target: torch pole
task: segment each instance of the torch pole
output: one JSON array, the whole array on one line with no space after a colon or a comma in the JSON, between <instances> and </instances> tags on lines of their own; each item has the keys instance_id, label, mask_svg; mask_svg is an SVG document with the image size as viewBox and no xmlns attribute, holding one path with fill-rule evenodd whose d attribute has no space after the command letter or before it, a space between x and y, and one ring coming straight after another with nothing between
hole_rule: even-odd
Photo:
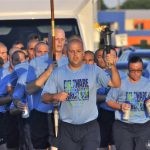
<instances>
[{"instance_id":1,"label":"torch pole","mask_svg":"<svg viewBox=\"0 0 150 150\"><path fill-rule=\"evenodd\" d=\"M52 51L53 61L55 65L56 68L57 66L56 57L55 42L55 25L54 10L54 0L50 0L50 3L51 7L50 5L51 11L51 26L52 40ZM56 138L58 135L58 122L59 118L58 107L58 102L54 102L54 120L55 134Z\"/></svg>"}]
</instances>

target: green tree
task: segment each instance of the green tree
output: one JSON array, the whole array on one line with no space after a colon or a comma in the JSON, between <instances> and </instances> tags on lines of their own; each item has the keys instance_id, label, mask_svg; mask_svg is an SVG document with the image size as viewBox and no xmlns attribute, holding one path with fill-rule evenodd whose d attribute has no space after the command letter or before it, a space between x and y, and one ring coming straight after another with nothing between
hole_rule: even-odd
<instances>
[{"instance_id":1,"label":"green tree","mask_svg":"<svg viewBox=\"0 0 150 150\"><path fill-rule=\"evenodd\" d=\"M108 9L106 5L104 4L103 0L98 0L98 7L99 5L98 9L100 10L104 10Z\"/></svg>"},{"instance_id":2,"label":"green tree","mask_svg":"<svg viewBox=\"0 0 150 150\"><path fill-rule=\"evenodd\" d=\"M121 7L121 9L150 9L150 0L127 0Z\"/></svg>"}]
</instances>

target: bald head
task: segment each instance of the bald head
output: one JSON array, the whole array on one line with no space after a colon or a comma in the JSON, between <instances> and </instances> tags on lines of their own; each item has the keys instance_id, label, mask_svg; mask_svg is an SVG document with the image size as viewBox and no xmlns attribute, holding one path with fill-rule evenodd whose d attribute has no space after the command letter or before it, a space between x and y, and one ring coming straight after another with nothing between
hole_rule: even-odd
<instances>
[{"instance_id":1,"label":"bald head","mask_svg":"<svg viewBox=\"0 0 150 150\"><path fill-rule=\"evenodd\" d=\"M65 41L66 39L64 30L60 28L56 28L55 31L55 44L56 52L58 53L62 53L65 43Z\"/></svg>"}]
</instances>

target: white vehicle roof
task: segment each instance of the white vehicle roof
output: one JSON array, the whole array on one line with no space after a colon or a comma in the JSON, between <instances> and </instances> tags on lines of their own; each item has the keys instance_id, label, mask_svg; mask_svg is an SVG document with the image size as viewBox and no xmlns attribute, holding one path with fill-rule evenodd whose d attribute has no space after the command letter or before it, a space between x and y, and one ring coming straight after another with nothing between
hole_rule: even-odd
<instances>
[{"instance_id":1,"label":"white vehicle roof","mask_svg":"<svg viewBox=\"0 0 150 150\"><path fill-rule=\"evenodd\" d=\"M50 18L50 0L0 0L0 20L19 19L35 19ZM58 18L68 18L76 15L80 10L89 0L54 0L55 13L55 17Z\"/></svg>"}]
</instances>

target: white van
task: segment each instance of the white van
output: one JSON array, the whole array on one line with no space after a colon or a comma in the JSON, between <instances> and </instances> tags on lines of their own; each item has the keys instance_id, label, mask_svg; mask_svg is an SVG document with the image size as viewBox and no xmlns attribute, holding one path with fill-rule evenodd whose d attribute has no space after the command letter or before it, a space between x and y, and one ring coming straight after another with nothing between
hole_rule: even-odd
<instances>
[{"instance_id":1,"label":"white van","mask_svg":"<svg viewBox=\"0 0 150 150\"><path fill-rule=\"evenodd\" d=\"M47 37L47 33L51 32L51 24L50 20L51 16L50 11L50 0L0 0L0 41L4 42L10 49L12 43L18 40L22 41L26 44L28 36L33 33L39 34L42 39ZM55 16L56 20L55 24L61 26L65 30L67 37L68 37L74 34L81 36L84 42L85 50L95 50L98 48L99 38L99 34L94 27L94 24L97 20L97 0L54 0Z\"/></svg>"}]
</instances>

